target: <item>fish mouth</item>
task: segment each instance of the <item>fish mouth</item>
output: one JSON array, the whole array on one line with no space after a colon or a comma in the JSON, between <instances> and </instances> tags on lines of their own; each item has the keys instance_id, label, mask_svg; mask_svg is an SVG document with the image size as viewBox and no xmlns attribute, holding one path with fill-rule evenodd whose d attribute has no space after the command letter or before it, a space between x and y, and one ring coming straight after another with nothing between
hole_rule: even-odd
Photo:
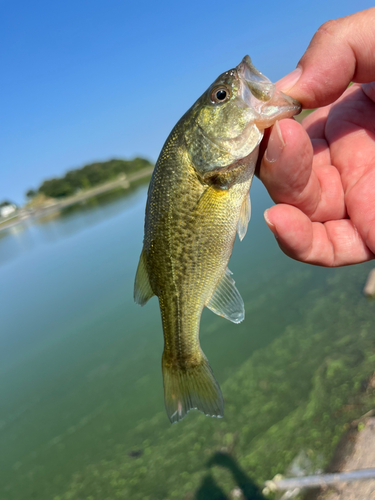
<instances>
[{"instance_id":1,"label":"fish mouth","mask_svg":"<svg viewBox=\"0 0 375 500\"><path fill-rule=\"evenodd\" d=\"M263 129L273 124L273 122L279 119L292 117L300 112L302 108L300 103L296 100L277 89L275 84L253 66L250 57L246 55L236 69L240 80L242 84L242 98L247 105L255 110L258 114L260 118L256 118L255 123Z\"/></svg>"},{"instance_id":2,"label":"fish mouth","mask_svg":"<svg viewBox=\"0 0 375 500\"><path fill-rule=\"evenodd\" d=\"M253 96L259 100L264 101L269 101L273 96L275 92L276 88L274 84L264 75L254 67L249 56L246 55L236 69L240 80L244 82L250 91Z\"/></svg>"}]
</instances>

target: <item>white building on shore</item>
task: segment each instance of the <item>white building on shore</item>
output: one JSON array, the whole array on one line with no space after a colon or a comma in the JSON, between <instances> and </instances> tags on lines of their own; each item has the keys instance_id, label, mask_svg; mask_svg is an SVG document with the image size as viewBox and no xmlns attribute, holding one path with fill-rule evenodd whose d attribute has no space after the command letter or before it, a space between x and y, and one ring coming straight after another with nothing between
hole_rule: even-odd
<instances>
[{"instance_id":1,"label":"white building on shore","mask_svg":"<svg viewBox=\"0 0 375 500\"><path fill-rule=\"evenodd\" d=\"M0 204L0 217L3 218L7 218L16 213L17 207L14 203L12 203L5 201Z\"/></svg>"}]
</instances>

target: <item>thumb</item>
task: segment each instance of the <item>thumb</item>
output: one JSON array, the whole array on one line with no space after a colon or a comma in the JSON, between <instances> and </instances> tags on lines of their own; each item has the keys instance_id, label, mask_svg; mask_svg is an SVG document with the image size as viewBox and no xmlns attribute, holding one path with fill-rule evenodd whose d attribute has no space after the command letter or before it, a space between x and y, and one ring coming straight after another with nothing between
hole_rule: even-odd
<instances>
[{"instance_id":1,"label":"thumb","mask_svg":"<svg viewBox=\"0 0 375 500\"><path fill-rule=\"evenodd\" d=\"M297 69L278 82L278 87L302 103L304 108L313 108L325 106L335 101L345 90L351 81L365 83L375 80L375 7L349 16L326 22L319 28L310 43L305 53L297 65Z\"/></svg>"}]
</instances>

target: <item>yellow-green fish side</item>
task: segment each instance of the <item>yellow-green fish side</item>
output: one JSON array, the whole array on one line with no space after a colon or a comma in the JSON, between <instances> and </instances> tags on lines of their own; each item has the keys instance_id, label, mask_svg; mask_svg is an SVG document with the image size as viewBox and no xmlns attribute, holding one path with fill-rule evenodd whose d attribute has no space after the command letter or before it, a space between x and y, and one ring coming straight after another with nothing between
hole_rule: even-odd
<instances>
[{"instance_id":1,"label":"yellow-green fish side","mask_svg":"<svg viewBox=\"0 0 375 500\"><path fill-rule=\"evenodd\" d=\"M156 166L150 186L150 195L147 206L144 245L142 257L152 292L159 297L165 343L162 362L167 413L172 421L178 421L192 408L198 408L206 414L219 417L223 415L223 401L220 390L199 343L199 325L203 307L208 304L220 280L224 278L228 283L224 290L227 295L224 300L236 322L243 320L243 302L226 270L233 246L242 205L246 204L253 172L246 164L240 164L235 167L242 179L228 191L202 183L184 150L182 130L177 126L166 143ZM226 314L224 306L220 314Z\"/></svg>"},{"instance_id":2,"label":"yellow-green fish side","mask_svg":"<svg viewBox=\"0 0 375 500\"><path fill-rule=\"evenodd\" d=\"M242 299L227 268L236 234L243 238L250 218L250 203L249 192L258 154L258 145L263 134L253 125L254 113L235 101L242 84L236 72L222 74L214 85L214 93L227 89L233 106L214 108L205 93L177 124L166 141L158 160L150 184L146 209L144 244L135 280L135 301L142 305L155 294L159 299L164 335L164 348L162 363L166 411L172 423L182 419L190 409L195 408L210 416L223 417L223 400L221 392L199 343L199 327L202 310L206 306L216 313L236 323L244 319L244 307ZM238 147L244 155L238 154Z\"/></svg>"}]
</instances>

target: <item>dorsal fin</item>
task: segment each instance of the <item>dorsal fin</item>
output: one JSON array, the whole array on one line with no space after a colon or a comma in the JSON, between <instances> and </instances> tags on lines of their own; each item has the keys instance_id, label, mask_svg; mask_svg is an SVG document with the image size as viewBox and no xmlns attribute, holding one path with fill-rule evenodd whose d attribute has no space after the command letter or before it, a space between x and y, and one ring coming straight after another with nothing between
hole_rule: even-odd
<instances>
[{"instance_id":1,"label":"dorsal fin","mask_svg":"<svg viewBox=\"0 0 375 500\"><path fill-rule=\"evenodd\" d=\"M227 268L223 276L219 282L210 300L206 306L215 313L235 323L239 323L243 321L245 312L244 309L244 304L242 298L235 285L235 283L228 268Z\"/></svg>"},{"instance_id":2,"label":"dorsal fin","mask_svg":"<svg viewBox=\"0 0 375 500\"><path fill-rule=\"evenodd\" d=\"M143 248L140 258L136 274L134 288L134 299L136 303L142 306L151 298L154 294L151 287L148 275L146 265L146 258L144 249Z\"/></svg>"},{"instance_id":3,"label":"dorsal fin","mask_svg":"<svg viewBox=\"0 0 375 500\"><path fill-rule=\"evenodd\" d=\"M239 220L238 221L237 226L237 230L240 241L242 241L247 231L249 220L250 222L251 212L251 207L250 196L249 191L247 195L245 198L241 207Z\"/></svg>"}]
</instances>

